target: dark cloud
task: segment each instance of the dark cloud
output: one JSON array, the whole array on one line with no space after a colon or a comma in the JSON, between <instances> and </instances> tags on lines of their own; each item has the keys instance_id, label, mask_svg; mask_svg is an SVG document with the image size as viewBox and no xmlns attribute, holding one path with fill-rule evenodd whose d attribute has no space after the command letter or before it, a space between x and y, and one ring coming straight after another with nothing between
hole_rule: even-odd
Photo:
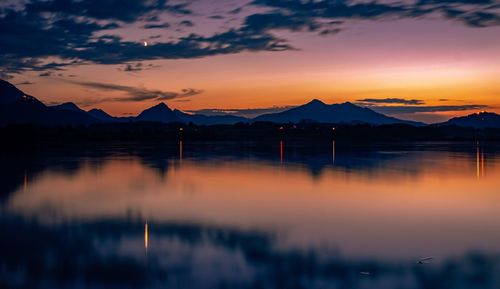
<instances>
[{"instance_id":1,"label":"dark cloud","mask_svg":"<svg viewBox=\"0 0 500 289\"><path fill-rule=\"evenodd\" d=\"M7 80L12 79L13 77L13 76L7 73L0 71L0 79Z\"/></svg>"},{"instance_id":2,"label":"dark cloud","mask_svg":"<svg viewBox=\"0 0 500 289\"><path fill-rule=\"evenodd\" d=\"M188 27L192 27L194 26L194 22L193 22L189 20L184 20L180 22L179 25L182 26Z\"/></svg>"},{"instance_id":3,"label":"dark cloud","mask_svg":"<svg viewBox=\"0 0 500 289\"><path fill-rule=\"evenodd\" d=\"M69 13L64 7L60 13L51 8L40 8L46 4L35 2L42 6L24 10L0 9L0 65L1 72L6 75L10 73L18 73L28 70L42 71L63 69L65 66L81 64L122 64L134 61L165 59L199 58L213 55L238 53L244 51L279 51L291 49L284 39L279 38L269 33L261 32L245 28L232 29L209 36L191 34L166 42L160 42L144 47L141 41L125 41L119 36L110 33L112 29L119 28L119 24L112 22L104 23L81 17L65 17L61 18L60 14ZM49 11L53 13L49 18L43 13L36 13L32 11ZM187 20L182 22L185 26L193 24ZM48 63L46 59L58 59ZM40 44L33 48L33 43ZM46 3L56 3L55 0ZM66 3L72 1L60 0Z\"/></svg>"},{"instance_id":4,"label":"dark cloud","mask_svg":"<svg viewBox=\"0 0 500 289\"><path fill-rule=\"evenodd\" d=\"M427 106L423 105L413 106L408 105L398 106L368 106L369 108L374 110L380 113L387 114L408 114L425 113L448 112L458 111L475 110L482 110L490 107L486 105L476 104L471 104L469 105L454 105L432 106Z\"/></svg>"},{"instance_id":5,"label":"dark cloud","mask_svg":"<svg viewBox=\"0 0 500 289\"><path fill-rule=\"evenodd\" d=\"M139 62L134 64L130 63L127 63L124 68L120 69L119 70L127 72L137 72L145 70L147 70L155 68L160 67L160 66L153 64L144 64L141 62Z\"/></svg>"},{"instance_id":6,"label":"dark cloud","mask_svg":"<svg viewBox=\"0 0 500 289\"><path fill-rule=\"evenodd\" d=\"M160 29L167 28L171 27L170 23L166 22L162 23L152 24L147 24L142 27L145 29Z\"/></svg>"},{"instance_id":7,"label":"dark cloud","mask_svg":"<svg viewBox=\"0 0 500 289\"><path fill-rule=\"evenodd\" d=\"M129 0L125 1L121 0L87 0L83 1L79 0L31 0L25 7L26 11L33 13L47 12L61 15L82 16L102 20L117 20L130 23L138 20L145 16L151 18L157 13L168 11L168 12L182 14L189 14L192 12L187 9L187 4L183 4L169 5L169 1L163 0Z\"/></svg>"},{"instance_id":8,"label":"dark cloud","mask_svg":"<svg viewBox=\"0 0 500 289\"><path fill-rule=\"evenodd\" d=\"M377 99L369 98L364 98L366 99L361 99L357 100L358 103L362 105L379 104L394 104L413 105L421 105L425 104L425 101L416 99L412 99L392 98Z\"/></svg>"},{"instance_id":9,"label":"dark cloud","mask_svg":"<svg viewBox=\"0 0 500 289\"><path fill-rule=\"evenodd\" d=\"M245 7L240 7L233 9L229 11L229 14L238 14L242 12L244 8Z\"/></svg>"},{"instance_id":10,"label":"dark cloud","mask_svg":"<svg viewBox=\"0 0 500 289\"><path fill-rule=\"evenodd\" d=\"M190 97L201 93L204 91L190 88L184 89L180 92L174 92L148 89L140 87L136 87L112 84L107 83L91 82L83 82L71 81L71 83L79 85L85 87L97 90L104 91L111 91L122 92L128 95L127 96L121 97L102 99L101 101L134 101L157 100L173 100L171 99Z\"/></svg>"},{"instance_id":11,"label":"dark cloud","mask_svg":"<svg viewBox=\"0 0 500 289\"><path fill-rule=\"evenodd\" d=\"M38 75L41 77L48 77L52 75L52 72L50 71L45 71L47 72L43 72Z\"/></svg>"},{"instance_id":12,"label":"dark cloud","mask_svg":"<svg viewBox=\"0 0 500 289\"><path fill-rule=\"evenodd\" d=\"M213 15L208 17L211 19L217 19L215 20L225 19L225 17L221 15Z\"/></svg>"},{"instance_id":13,"label":"dark cloud","mask_svg":"<svg viewBox=\"0 0 500 289\"><path fill-rule=\"evenodd\" d=\"M323 20L346 20L350 19L371 20L375 20L383 18L417 18L429 15L439 14L448 19L459 21L471 27L482 27L500 25L500 15L498 2L494 0L489 1L485 0L474 1L470 0L447 0L443 1L433 0L407 1L391 2L387 1L375 0L367 2L348 0L337 0L333 1L329 0L305 1L284 0L253 0L253 5L271 8L293 17L299 17L304 20L313 21L317 23Z\"/></svg>"},{"instance_id":14,"label":"dark cloud","mask_svg":"<svg viewBox=\"0 0 500 289\"><path fill-rule=\"evenodd\" d=\"M280 29L284 29L294 31L316 31L325 25L313 18L303 17L299 15L293 14L287 14L279 12L273 13L254 14L249 16L245 19L244 28L250 30L260 32L265 32L271 30Z\"/></svg>"},{"instance_id":15,"label":"dark cloud","mask_svg":"<svg viewBox=\"0 0 500 289\"><path fill-rule=\"evenodd\" d=\"M127 63L161 59L186 59L244 52L273 51L281 51L295 49L289 42L276 34L275 30L312 32L321 35L335 34L342 30L342 24L350 20L370 20L412 18L440 15L446 19L459 21L471 27L486 27L500 24L500 6L497 0L444 0L389 1L379 0L364 1L344 0L322 0L308 1L286 0L255 0L245 7L260 11L243 17L240 25L209 35L189 34L144 47L141 41L125 40L114 31L126 24L137 24L145 30L157 28L168 29L168 23L158 23L164 13L179 15L195 15L190 9L189 2L180 3L167 0L85 0L28 0L13 6L0 4L0 71L5 78L10 74L31 70L44 72L63 69L68 66L86 64L117 64L126 65ZM178 25L191 27L196 24L190 20L182 19ZM240 14L242 6L238 8L229 7L226 14Z\"/></svg>"},{"instance_id":16,"label":"dark cloud","mask_svg":"<svg viewBox=\"0 0 500 289\"><path fill-rule=\"evenodd\" d=\"M142 63L137 63L136 65L128 64L126 64L126 68L125 66L124 71L128 72L132 72L141 71L142 69Z\"/></svg>"},{"instance_id":17,"label":"dark cloud","mask_svg":"<svg viewBox=\"0 0 500 289\"><path fill-rule=\"evenodd\" d=\"M34 82L26 81L18 83L14 84L17 86L24 85L30 85L35 84Z\"/></svg>"}]
</instances>

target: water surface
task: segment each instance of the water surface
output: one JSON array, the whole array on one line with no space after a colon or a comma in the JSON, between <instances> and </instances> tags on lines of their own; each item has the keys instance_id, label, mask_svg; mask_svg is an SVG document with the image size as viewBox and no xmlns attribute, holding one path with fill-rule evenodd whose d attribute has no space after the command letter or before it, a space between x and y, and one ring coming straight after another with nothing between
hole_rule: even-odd
<instances>
[{"instance_id":1,"label":"water surface","mask_svg":"<svg viewBox=\"0 0 500 289\"><path fill-rule=\"evenodd\" d=\"M500 193L500 146L493 144L467 143L420 143L355 147L327 144L268 143L264 144L236 143L182 143L139 145L109 145L83 148L49 149L28 153L2 153L0 268L0 285L15 288L500 288Z\"/></svg>"}]
</instances>

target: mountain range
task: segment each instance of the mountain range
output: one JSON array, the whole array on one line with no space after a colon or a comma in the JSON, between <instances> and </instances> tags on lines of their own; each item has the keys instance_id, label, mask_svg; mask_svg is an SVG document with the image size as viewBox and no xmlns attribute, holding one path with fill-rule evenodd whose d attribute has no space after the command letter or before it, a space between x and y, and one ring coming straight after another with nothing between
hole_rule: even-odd
<instances>
[{"instance_id":1,"label":"mountain range","mask_svg":"<svg viewBox=\"0 0 500 289\"><path fill-rule=\"evenodd\" d=\"M424 123L399 119L376 112L366 107L359 106L349 102L337 104L326 104L319 100L315 99L305 104L277 113L264 114L251 119L230 115L208 115L186 113L176 109L172 110L164 103L160 103L143 111L135 117L113 117L101 109L96 108L86 111L71 102L50 106L44 104L34 97L26 94L8 82L0 79L0 125L11 124L64 125L86 125L100 123L140 122L183 123L193 123L198 125L231 124L243 122L262 122L285 123L313 122L339 124L369 124L373 125L396 124L404 124L416 126L424 126ZM500 127L500 115L493 113L482 112L463 117L453 118L446 122L435 125L451 125L480 128L493 127Z\"/></svg>"}]
</instances>

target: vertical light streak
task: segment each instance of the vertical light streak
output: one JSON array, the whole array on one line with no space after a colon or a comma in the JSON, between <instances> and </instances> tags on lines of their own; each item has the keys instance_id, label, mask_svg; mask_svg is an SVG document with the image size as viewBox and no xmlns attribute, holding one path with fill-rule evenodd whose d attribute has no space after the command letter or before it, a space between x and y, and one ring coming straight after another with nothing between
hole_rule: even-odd
<instances>
[{"instance_id":1,"label":"vertical light streak","mask_svg":"<svg viewBox=\"0 0 500 289\"><path fill-rule=\"evenodd\" d=\"M149 241L148 238L149 240L148 233L148 225L147 221L146 221L144 229L144 242L145 252L147 256L148 250Z\"/></svg>"}]
</instances>

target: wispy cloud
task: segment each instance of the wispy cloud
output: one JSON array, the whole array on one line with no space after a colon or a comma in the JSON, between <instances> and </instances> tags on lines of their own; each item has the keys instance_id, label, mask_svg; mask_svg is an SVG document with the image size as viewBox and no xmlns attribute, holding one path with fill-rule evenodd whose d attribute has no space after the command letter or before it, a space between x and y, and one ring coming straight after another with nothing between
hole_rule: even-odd
<instances>
[{"instance_id":1,"label":"wispy cloud","mask_svg":"<svg viewBox=\"0 0 500 289\"><path fill-rule=\"evenodd\" d=\"M32 85L36 83L28 81L22 81L24 82L22 82L14 84L19 86L22 85Z\"/></svg>"},{"instance_id":2,"label":"wispy cloud","mask_svg":"<svg viewBox=\"0 0 500 289\"><path fill-rule=\"evenodd\" d=\"M357 100L358 103L362 105L384 104L392 104L413 105L421 105L425 104L425 101L417 99L413 99L393 98L386 98L380 99L368 98L364 98L366 99L361 99Z\"/></svg>"},{"instance_id":3,"label":"wispy cloud","mask_svg":"<svg viewBox=\"0 0 500 289\"><path fill-rule=\"evenodd\" d=\"M204 91L192 88L183 89L179 92L158 90L153 89L149 89L142 87L136 87L106 83L94 82L72 81L66 81L77 85L97 90L104 91L124 92L127 95L122 97L105 98L100 101L114 101L137 102L149 100L171 100L179 98L186 98L200 94Z\"/></svg>"},{"instance_id":4,"label":"wispy cloud","mask_svg":"<svg viewBox=\"0 0 500 289\"><path fill-rule=\"evenodd\" d=\"M457 111L478 110L482 110L490 108L490 107L486 105L476 104L469 104L467 105L452 105L430 106L423 105L413 106L409 105L391 106L370 106L369 108L381 113L386 114L407 114L426 113L449 112Z\"/></svg>"}]
</instances>

